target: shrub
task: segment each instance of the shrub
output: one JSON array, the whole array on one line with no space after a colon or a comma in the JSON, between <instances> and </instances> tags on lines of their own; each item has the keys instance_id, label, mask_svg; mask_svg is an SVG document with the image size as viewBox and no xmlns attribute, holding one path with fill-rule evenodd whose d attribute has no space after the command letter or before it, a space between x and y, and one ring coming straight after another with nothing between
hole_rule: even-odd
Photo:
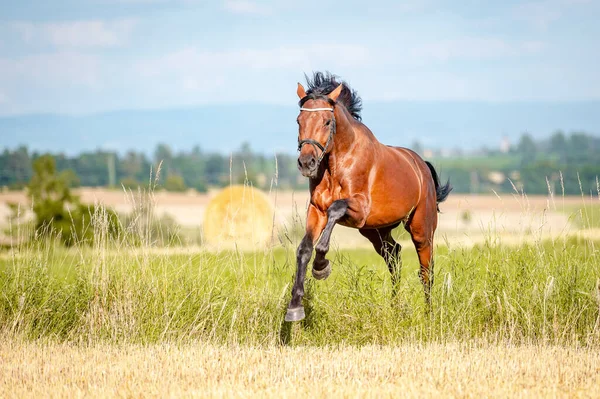
<instances>
[{"instance_id":1,"label":"shrub","mask_svg":"<svg viewBox=\"0 0 600 399\"><path fill-rule=\"evenodd\" d=\"M94 226L94 219L101 221L106 233L113 237L118 236L120 229L118 218L115 212L111 210L87 205L80 203L79 198L71 193L70 188L78 179L74 172L69 170L58 173L56 169L56 164L53 157L46 155L35 160L33 164L34 173L28 185L28 195L32 203L32 208L35 215L35 231L36 237L58 237L65 245L70 246L79 242L86 243L92 243L97 230Z\"/></svg>"},{"instance_id":2,"label":"shrub","mask_svg":"<svg viewBox=\"0 0 600 399\"><path fill-rule=\"evenodd\" d=\"M169 191L182 192L186 190L187 188L183 178L179 175L173 174L167 177L165 183L165 189Z\"/></svg>"}]
</instances>

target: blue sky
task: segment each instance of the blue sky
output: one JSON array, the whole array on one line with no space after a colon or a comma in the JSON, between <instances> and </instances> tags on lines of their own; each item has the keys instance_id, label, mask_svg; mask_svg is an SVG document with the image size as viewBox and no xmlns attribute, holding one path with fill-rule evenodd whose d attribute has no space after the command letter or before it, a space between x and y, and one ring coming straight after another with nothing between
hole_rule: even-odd
<instances>
[{"instance_id":1,"label":"blue sky","mask_svg":"<svg viewBox=\"0 0 600 399\"><path fill-rule=\"evenodd\" d=\"M600 2L592 0L553 0L496 2L468 0L462 2L438 0L324 2L320 1L186 0L22 0L15 2L3 0L0 6L0 115L39 113L85 114L110 110L167 108L208 104L242 104L247 103L296 104L296 82L303 80L303 72L327 69L345 78L368 102L403 100L549 101L600 100L600 23Z\"/></svg>"}]
</instances>

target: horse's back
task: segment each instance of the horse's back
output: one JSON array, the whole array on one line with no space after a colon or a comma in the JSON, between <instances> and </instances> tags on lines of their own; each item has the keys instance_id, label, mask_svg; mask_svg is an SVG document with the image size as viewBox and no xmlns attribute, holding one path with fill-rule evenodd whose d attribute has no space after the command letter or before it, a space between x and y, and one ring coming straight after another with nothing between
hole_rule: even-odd
<instances>
[{"instance_id":1,"label":"horse's back","mask_svg":"<svg viewBox=\"0 0 600 399\"><path fill-rule=\"evenodd\" d=\"M418 168L421 173L422 181L422 185L426 185L435 188L433 178L430 167L426 161L416 152L414 150L404 147L391 147L398 151L403 152L409 155L413 159L414 163Z\"/></svg>"},{"instance_id":2,"label":"horse's back","mask_svg":"<svg viewBox=\"0 0 600 399\"><path fill-rule=\"evenodd\" d=\"M437 214L436 188L430 167L426 161L417 153L409 148L401 147L389 147L408 155L413 161L416 168L418 168L419 181L420 185L420 198L418 206L428 208L428 210Z\"/></svg>"},{"instance_id":3,"label":"horse's back","mask_svg":"<svg viewBox=\"0 0 600 399\"><path fill-rule=\"evenodd\" d=\"M371 214L367 221L367 225L374 226L381 224L391 224L395 222L406 220L418 205L423 196L424 175L423 167L428 168L423 160L415 153L403 147L395 147L382 145L374 161L373 168L374 177L371 183Z\"/></svg>"}]
</instances>

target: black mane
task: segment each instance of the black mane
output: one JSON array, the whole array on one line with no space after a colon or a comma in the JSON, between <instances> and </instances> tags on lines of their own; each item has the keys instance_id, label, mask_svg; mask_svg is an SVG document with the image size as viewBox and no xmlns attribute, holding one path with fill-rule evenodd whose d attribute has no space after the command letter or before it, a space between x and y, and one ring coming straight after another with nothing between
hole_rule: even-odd
<instances>
[{"instance_id":1,"label":"black mane","mask_svg":"<svg viewBox=\"0 0 600 399\"><path fill-rule=\"evenodd\" d=\"M362 101L357 92L349 87L346 82L342 81L339 77L328 72L313 72L313 76L312 79L305 74L306 81L308 86L307 95L298 102L301 107L307 101L311 99L325 99L331 102L327 96L342 83L343 87L337 101L342 103L356 120L361 120Z\"/></svg>"}]
</instances>

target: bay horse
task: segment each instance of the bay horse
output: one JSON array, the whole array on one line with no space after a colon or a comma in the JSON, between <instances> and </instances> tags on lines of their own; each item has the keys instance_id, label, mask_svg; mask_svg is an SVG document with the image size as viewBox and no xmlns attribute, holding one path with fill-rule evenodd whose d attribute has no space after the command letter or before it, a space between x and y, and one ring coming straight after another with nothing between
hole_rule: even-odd
<instances>
[{"instance_id":1,"label":"bay horse","mask_svg":"<svg viewBox=\"0 0 600 399\"><path fill-rule=\"evenodd\" d=\"M306 76L308 91L299 82L297 89L300 111L297 121L299 126L298 145L298 167L302 175L309 179L310 201L307 211L306 232L297 250L297 267L291 300L284 320L289 322L302 320L306 316L302 302L307 265L315 249L316 253L311 274L318 280L327 278L331 272L330 262L326 258L333 228L337 224L355 228L370 241L378 254L384 258L392 277L392 284L395 288L399 277L401 245L392 238L392 230L402 223L410 235L416 249L420 264L419 275L424 288L426 302L430 304L430 292L433 281L433 239L438 219L439 203L445 200L452 189L449 181L441 186L436 169L416 153L407 148L387 146L379 142L369 128L361 122L362 101L357 92L331 73L314 72L312 79Z\"/></svg>"}]
</instances>

